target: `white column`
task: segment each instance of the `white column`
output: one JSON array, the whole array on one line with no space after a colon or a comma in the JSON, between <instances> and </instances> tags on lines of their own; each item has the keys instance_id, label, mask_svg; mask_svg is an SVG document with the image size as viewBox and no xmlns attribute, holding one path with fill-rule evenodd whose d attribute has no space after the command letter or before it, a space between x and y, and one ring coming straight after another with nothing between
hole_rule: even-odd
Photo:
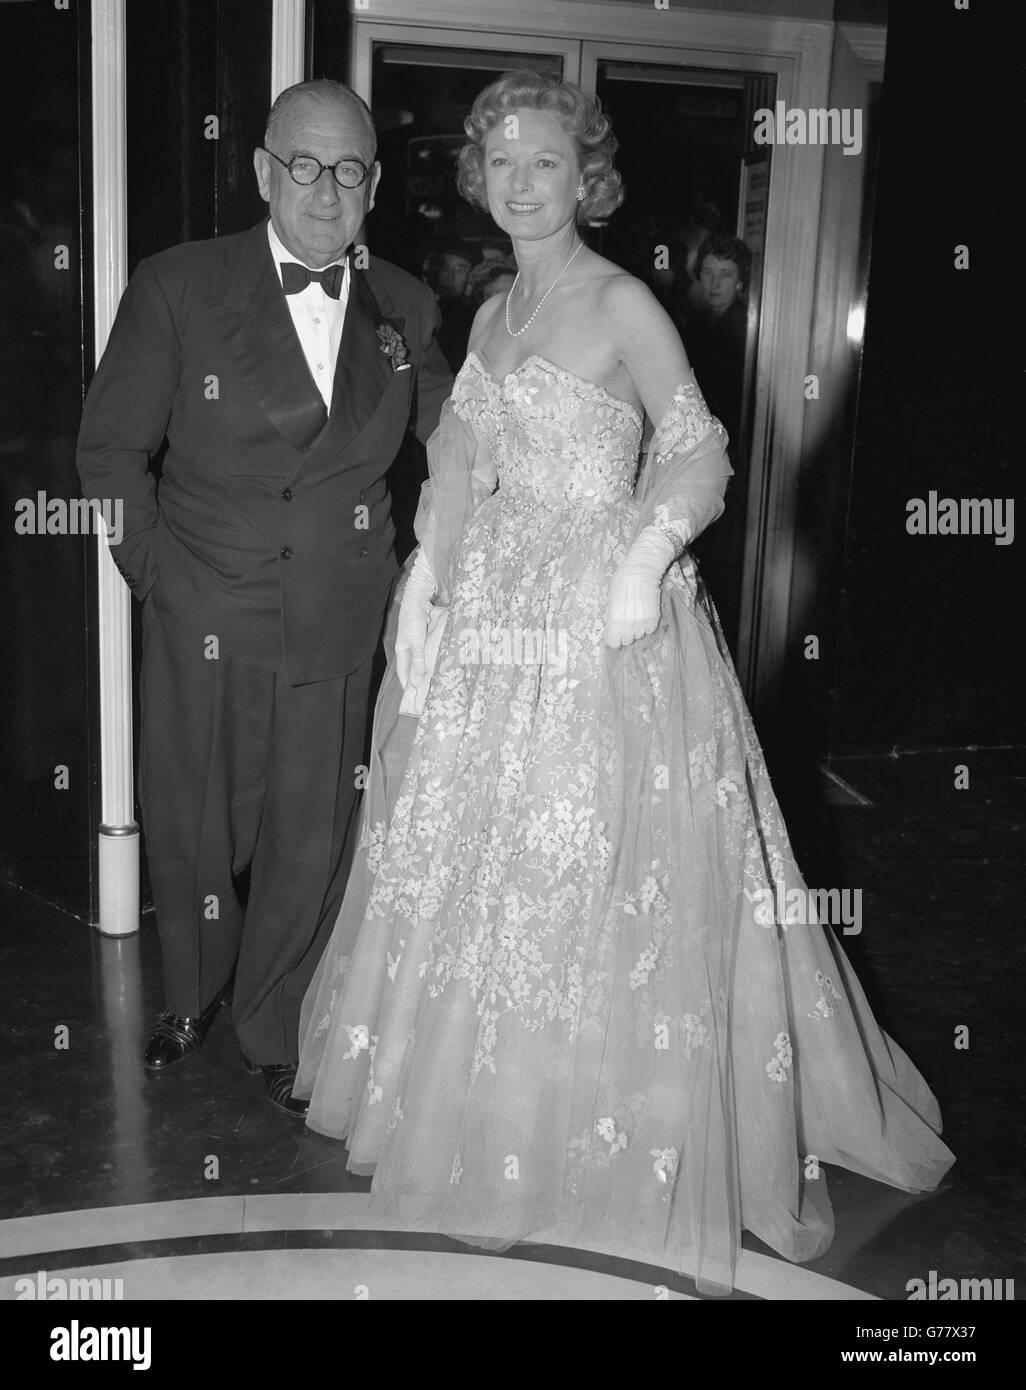
<instances>
[{"instance_id":1,"label":"white column","mask_svg":"<svg viewBox=\"0 0 1026 1390\"><path fill-rule=\"evenodd\" d=\"M131 596L110 555L103 525L97 537L101 756L101 824L99 832L99 930L111 936L126 936L139 930L139 830L134 818L132 735ZM92 113L95 360L102 356L126 280L126 241L125 0L92 0Z\"/></svg>"},{"instance_id":2,"label":"white column","mask_svg":"<svg viewBox=\"0 0 1026 1390\"><path fill-rule=\"evenodd\" d=\"M272 23L271 102L286 88L304 80L305 70L305 0L273 0Z\"/></svg>"}]
</instances>

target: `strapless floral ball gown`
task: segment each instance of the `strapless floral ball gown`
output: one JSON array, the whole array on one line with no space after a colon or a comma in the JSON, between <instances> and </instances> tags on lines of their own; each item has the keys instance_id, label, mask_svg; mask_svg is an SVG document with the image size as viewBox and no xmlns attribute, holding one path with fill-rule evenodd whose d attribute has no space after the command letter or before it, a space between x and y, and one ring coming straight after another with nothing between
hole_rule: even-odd
<instances>
[{"instance_id":1,"label":"strapless floral ball gown","mask_svg":"<svg viewBox=\"0 0 1026 1390\"><path fill-rule=\"evenodd\" d=\"M618 651L603 643L608 582L642 526L659 523L689 540L716 473L722 497L723 435L693 382L681 385L637 477L643 423L629 403L535 355L501 381L472 353L459 374L436 439L426 539L447 605L433 631L438 656L421 718L398 713L401 696L391 659L378 701L358 851L337 926L303 1006L298 1094L310 1096L309 1126L347 1142L351 1171L372 1175L371 1207L409 1226L500 1248L519 1240L593 1244L692 1275L703 1291L729 1290L744 1227L790 1260L809 1260L828 1248L834 1226L821 1164L835 1164L914 1193L934 1188L952 1162L933 1095L905 1053L879 1028L833 932L777 911L804 891L760 748L712 607L687 549L663 580L661 625L653 635Z\"/></svg>"}]
</instances>

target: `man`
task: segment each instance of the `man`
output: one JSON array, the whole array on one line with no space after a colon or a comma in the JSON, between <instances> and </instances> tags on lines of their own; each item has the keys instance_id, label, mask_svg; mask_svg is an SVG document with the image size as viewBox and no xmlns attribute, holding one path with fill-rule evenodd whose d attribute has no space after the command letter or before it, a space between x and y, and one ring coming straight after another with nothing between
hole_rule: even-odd
<instances>
[{"instance_id":1,"label":"man","mask_svg":"<svg viewBox=\"0 0 1026 1390\"><path fill-rule=\"evenodd\" d=\"M233 1021L249 1069L262 1070L272 1103L298 1117L307 1107L292 1095L301 1001L334 923L353 851L359 766L370 712L371 665L396 568L386 475L415 408L417 436L427 440L452 381L433 335L439 318L431 291L411 276L353 246L380 180L373 123L364 102L340 83L321 80L290 87L275 102L253 164L270 220L245 233L175 247L141 263L130 281L86 402L77 457L84 494L123 503L124 537L112 555L143 608L140 799L164 965L167 1008L145 1052L147 1070L160 1074L198 1050L219 1007L233 991ZM147 465L167 435L169 441L159 492Z\"/></svg>"}]
</instances>

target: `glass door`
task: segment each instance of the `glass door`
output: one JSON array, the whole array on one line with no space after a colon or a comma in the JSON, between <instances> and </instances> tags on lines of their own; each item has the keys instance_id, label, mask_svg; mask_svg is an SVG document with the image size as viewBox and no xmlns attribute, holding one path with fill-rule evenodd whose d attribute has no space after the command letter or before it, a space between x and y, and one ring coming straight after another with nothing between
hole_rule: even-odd
<instances>
[{"instance_id":1,"label":"glass door","mask_svg":"<svg viewBox=\"0 0 1026 1390\"><path fill-rule=\"evenodd\" d=\"M564 77L599 95L613 122L628 201L607 224L588 227L588 242L649 284L676 321L703 390L731 435L732 480L725 514L695 546L750 700L774 676L785 644L791 530L788 509L799 464L803 417L800 380L807 354L811 300L809 276L819 218L818 163L789 148L754 147L754 112L778 99L798 101L820 90L825 58L799 25L767 26L740 16L676 15L671 27L678 41L662 45L639 40L653 31L645 13L626 29L610 16L593 17L592 38L570 39L555 12L539 12L531 34L490 31L496 12L469 3L465 29L418 23L412 4L390 0L379 19L354 22L350 80L372 107L380 133L384 173L366 235L371 248L434 286L443 313L442 345L455 369L463 360L471 319L483 295L504 292L512 282L509 249L488 218L465 205L454 188L453 157L464 137L462 124L476 94L504 71L522 66ZM413 541L397 515L401 543Z\"/></svg>"},{"instance_id":2,"label":"glass door","mask_svg":"<svg viewBox=\"0 0 1026 1390\"><path fill-rule=\"evenodd\" d=\"M458 309L458 299L472 300L489 261L505 260L511 249L487 215L470 207L457 192L453 176L455 155L465 140L463 122L479 92L509 69L524 68L576 81L580 44L521 35L471 34L409 26L357 25L354 85L371 105L379 133L379 156L384 172L368 227L373 250L430 282L439 293L443 308Z\"/></svg>"},{"instance_id":3,"label":"glass door","mask_svg":"<svg viewBox=\"0 0 1026 1390\"><path fill-rule=\"evenodd\" d=\"M473 208L459 195L454 178L455 156L466 139L463 123L478 93L509 69L524 68L575 81L579 75L579 41L392 25L356 24L353 86L370 103L379 135L379 156L383 172L366 230L369 248L432 286L442 312L438 340L454 374L464 361L472 322L483 297L510 289L515 271L511 245L488 215ZM397 553L402 560L415 544L413 523L426 464L422 449L410 434L389 475Z\"/></svg>"}]
</instances>

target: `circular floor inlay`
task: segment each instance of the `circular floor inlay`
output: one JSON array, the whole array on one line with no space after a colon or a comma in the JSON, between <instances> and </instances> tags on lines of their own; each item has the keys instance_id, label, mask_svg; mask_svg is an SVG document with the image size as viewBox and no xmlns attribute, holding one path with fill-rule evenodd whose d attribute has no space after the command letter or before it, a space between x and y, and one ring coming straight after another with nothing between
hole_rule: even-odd
<instances>
[{"instance_id":1,"label":"circular floor inlay","mask_svg":"<svg viewBox=\"0 0 1026 1390\"><path fill-rule=\"evenodd\" d=\"M553 1251L554 1259L546 1259L544 1248L521 1248L507 1257L422 1248L394 1248L406 1232L372 1213L366 1194L310 1193L252 1197L238 1195L54 1213L0 1222L0 1250L8 1265L0 1279L0 1301L26 1297L24 1280L48 1271L65 1279L121 1279L124 1300L152 1299L623 1300L694 1299L693 1293L670 1290L688 1280L665 1270L666 1284L659 1284L660 1269L633 1264L630 1252L592 1245L581 1251ZM742 1250L734 1281L738 1295L774 1300L868 1300L871 1294L781 1259ZM233 1248L244 1235L254 1248L194 1251L198 1237ZM282 1249L281 1232L296 1234L290 1248ZM47 1252L66 1252L48 1266ZM304 1244L298 1237L303 1232L319 1233ZM73 1269L68 1251L82 1252Z\"/></svg>"},{"instance_id":2,"label":"circular floor inlay","mask_svg":"<svg viewBox=\"0 0 1026 1390\"><path fill-rule=\"evenodd\" d=\"M222 1253L136 1260L62 1271L62 1278L121 1279L124 1300L247 1300L524 1301L688 1299L686 1295L603 1273L525 1260L484 1259L472 1255L408 1250L312 1250L307 1249Z\"/></svg>"}]
</instances>

